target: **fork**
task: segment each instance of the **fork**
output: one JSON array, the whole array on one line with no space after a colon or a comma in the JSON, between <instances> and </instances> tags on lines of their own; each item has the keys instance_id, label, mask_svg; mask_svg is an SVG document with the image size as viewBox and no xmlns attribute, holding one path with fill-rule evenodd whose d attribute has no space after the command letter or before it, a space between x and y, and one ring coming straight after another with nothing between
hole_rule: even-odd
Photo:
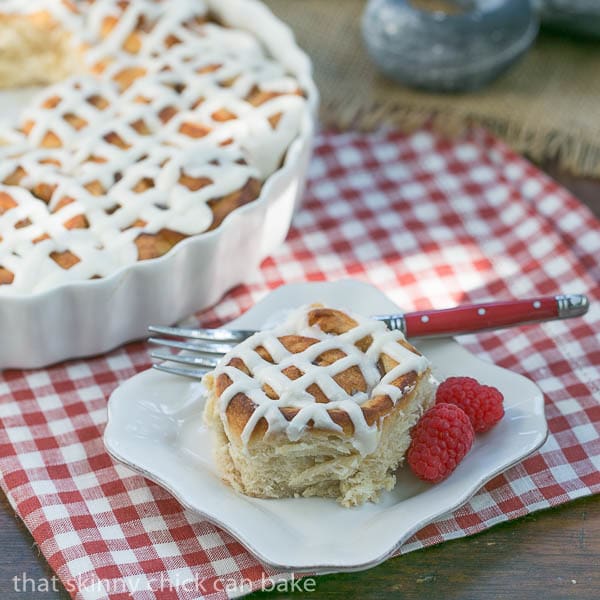
<instances>
[{"instance_id":1,"label":"fork","mask_svg":"<svg viewBox=\"0 0 600 600\"><path fill-rule=\"evenodd\" d=\"M421 311L398 314L376 315L371 318L384 322L390 330L400 330L409 338L452 336L514 326L575 317L583 315L589 310L589 299L583 294L565 294L554 296L508 301L462 305L449 309ZM154 363L153 368L169 373L199 379L216 367L221 357L231 350L238 344L254 334L257 330L217 329L198 329L158 326L150 326L149 331L162 337L150 337L148 341L153 344L194 353L190 354L154 351L150 354L154 359L172 364Z\"/></svg>"}]
</instances>

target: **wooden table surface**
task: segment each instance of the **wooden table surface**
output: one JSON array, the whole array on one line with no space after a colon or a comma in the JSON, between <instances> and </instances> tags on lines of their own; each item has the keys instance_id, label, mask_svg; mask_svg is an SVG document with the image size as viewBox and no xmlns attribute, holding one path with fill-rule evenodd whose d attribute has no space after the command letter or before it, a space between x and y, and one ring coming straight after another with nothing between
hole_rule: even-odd
<instances>
[{"instance_id":1,"label":"wooden table surface","mask_svg":"<svg viewBox=\"0 0 600 600\"><path fill-rule=\"evenodd\" d=\"M365 572L324 576L316 578L316 590L309 594L293 594L297 598L305 595L310 598L359 598L363 599L398 598L404 600L551 600L580 599L598 600L600 596L600 507L599 496L582 499L494 527L478 535L449 542L389 560L380 566ZM0 600L65 600L70 597L59 584L24 526L0 491ZM561 174L553 164L544 165L545 170L571 190L600 217L600 181ZM29 579L48 582L49 591L33 593L16 592L13 578L20 577L24 572ZM292 594L274 592L269 597L285 598ZM266 597L264 592L249 597Z\"/></svg>"}]
</instances>

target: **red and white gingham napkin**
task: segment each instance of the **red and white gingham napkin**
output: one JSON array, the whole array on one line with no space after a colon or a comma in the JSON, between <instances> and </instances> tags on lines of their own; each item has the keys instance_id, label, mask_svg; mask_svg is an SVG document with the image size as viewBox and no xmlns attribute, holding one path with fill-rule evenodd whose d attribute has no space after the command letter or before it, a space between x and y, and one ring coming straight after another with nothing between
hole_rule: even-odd
<instances>
[{"instance_id":1,"label":"red and white gingham napkin","mask_svg":"<svg viewBox=\"0 0 600 600\"><path fill-rule=\"evenodd\" d=\"M405 552L479 531L500 522L600 491L600 223L575 198L481 130L452 143L424 131L408 136L388 132L368 135L325 133L318 140L305 204L285 245L243 286L230 293L216 308L200 316L200 322L211 326L235 317L275 287L286 282L354 277L373 283L406 309L450 306L457 303L569 292L589 294L593 306L585 318L460 338L475 354L533 379L544 392L551 435L541 450L488 483L469 503L418 532L399 551ZM0 374L0 464L2 488L68 590L79 600L112 598L159 599L223 598L262 587L265 577L289 577L259 562L228 534L180 506L166 491L112 461L104 450L101 437L106 418L106 398L119 383L150 365L147 345L138 342L93 360L76 361L44 370Z\"/></svg>"}]
</instances>

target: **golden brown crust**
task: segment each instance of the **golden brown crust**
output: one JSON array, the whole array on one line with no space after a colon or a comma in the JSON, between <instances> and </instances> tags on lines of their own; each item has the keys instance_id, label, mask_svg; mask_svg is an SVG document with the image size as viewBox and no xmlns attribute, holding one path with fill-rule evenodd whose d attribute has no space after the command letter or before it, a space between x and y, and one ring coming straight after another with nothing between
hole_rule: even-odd
<instances>
[{"instance_id":1,"label":"golden brown crust","mask_svg":"<svg viewBox=\"0 0 600 600\"><path fill-rule=\"evenodd\" d=\"M403 410L408 394L417 386L420 377L416 372L412 371L398 377L390 384L404 391L402 396L395 405L388 395L371 397L361 405L362 412L368 425L379 424L390 414L395 411ZM342 311L321 307L317 307L310 311L308 317L308 325L316 325L327 334L339 335L357 326L357 322ZM225 412L230 435L240 437L256 406L248 396L239 392L230 401ZM345 370L334 377L337 383L349 394L359 391L367 392L367 385L359 367L355 366ZM311 345L317 343L319 339L287 334L278 338L284 347L293 354L302 352ZM353 422L346 411L338 409L329 409L328 413L335 424L341 427L345 436L351 436L354 432ZM314 362L318 365L329 365L346 356L344 352L338 349L323 352ZM218 398L233 382L226 373L220 373L214 381L214 392ZM378 368L383 376L397 366L397 362L383 353L379 358ZM256 425L251 436L251 440L262 439L267 431L268 425L265 419L261 418ZM312 395L317 402L328 403L328 399L315 383L305 390ZM235 357L227 365L241 370L248 375L252 375L242 359ZM279 410L289 422L300 412L299 408L283 407ZM303 373L296 367L291 366L281 371L291 380L301 377ZM356 346L364 353L374 340L369 336L356 342ZM263 359L273 363L272 356L260 345L255 350ZM278 399L277 395L271 388L263 386L263 390L270 399ZM308 427L314 432L331 434L331 431L317 430L310 421ZM420 355L413 346L401 339L399 343Z\"/></svg>"},{"instance_id":2,"label":"golden brown crust","mask_svg":"<svg viewBox=\"0 0 600 600\"><path fill-rule=\"evenodd\" d=\"M138 249L138 260L142 261L159 257L165 254L175 245L188 236L169 229L161 229L157 234L150 234L142 233L136 238L135 243Z\"/></svg>"},{"instance_id":3,"label":"golden brown crust","mask_svg":"<svg viewBox=\"0 0 600 600\"><path fill-rule=\"evenodd\" d=\"M0 215L17 206L17 202L10 195L5 192L0 192Z\"/></svg>"},{"instance_id":4,"label":"golden brown crust","mask_svg":"<svg viewBox=\"0 0 600 600\"><path fill-rule=\"evenodd\" d=\"M71 268L76 264L80 262L80 259L76 255L71 252L67 250L63 252L52 252L49 257L56 262L60 267L67 270Z\"/></svg>"},{"instance_id":5,"label":"golden brown crust","mask_svg":"<svg viewBox=\"0 0 600 600\"><path fill-rule=\"evenodd\" d=\"M14 274L10 271L4 267L0 266L0 285L11 285L14 280Z\"/></svg>"},{"instance_id":6,"label":"golden brown crust","mask_svg":"<svg viewBox=\"0 0 600 600\"><path fill-rule=\"evenodd\" d=\"M252 178L247 181L243 188L224 197L209 201L209 206L213 213L213 221L208 231L211 231L218 227L229 214L236 209L255 200L259 197L262 187L262 182Z\"/></svg>"}]
</instances>

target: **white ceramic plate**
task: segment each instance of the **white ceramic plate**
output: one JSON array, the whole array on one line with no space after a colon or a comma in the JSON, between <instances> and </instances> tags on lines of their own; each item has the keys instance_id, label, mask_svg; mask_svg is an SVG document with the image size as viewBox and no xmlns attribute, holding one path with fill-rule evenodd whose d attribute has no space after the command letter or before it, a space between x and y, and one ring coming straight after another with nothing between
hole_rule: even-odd
<instances>
[{"instance_id":1,"label":"white ceramic plate","mask_svg":"<svg viewBox=\"0 0 600 600\"><path fill-rule=\"evenodd\" d=\"M202 514L228 531L261 560L281 568L304 570L351 570L367 568L382 562L410 535L439 516L462 505L487 481L541 446L548 435L542 394L535 384L521 376L478 359L450 338L424 341L416 344L432 361L436 375L442 379L451 375L475 375L481 382L499 387L505 398L505 417L492 431L477 437L473 448L455 472L442 483L432 485L421 482L405 468L399 470L397 487L382 497L382 502L351 509L342 508L334 500L317 498L270 500L250 498L237 493L220 481L211 454L211 435L202 423L203 388L201 383L151 370L141 373L127 381L114 392L109 401L109 418L104 438L107 449L114 457L167 489L186 507ZM281 311L315 301L346 308L362 314L386 313L400 310L389 299L374 287L353 280L334 283L305 283L280 287L231 324L233 328L257 328Z\"/></svg>"}]
</instances>

